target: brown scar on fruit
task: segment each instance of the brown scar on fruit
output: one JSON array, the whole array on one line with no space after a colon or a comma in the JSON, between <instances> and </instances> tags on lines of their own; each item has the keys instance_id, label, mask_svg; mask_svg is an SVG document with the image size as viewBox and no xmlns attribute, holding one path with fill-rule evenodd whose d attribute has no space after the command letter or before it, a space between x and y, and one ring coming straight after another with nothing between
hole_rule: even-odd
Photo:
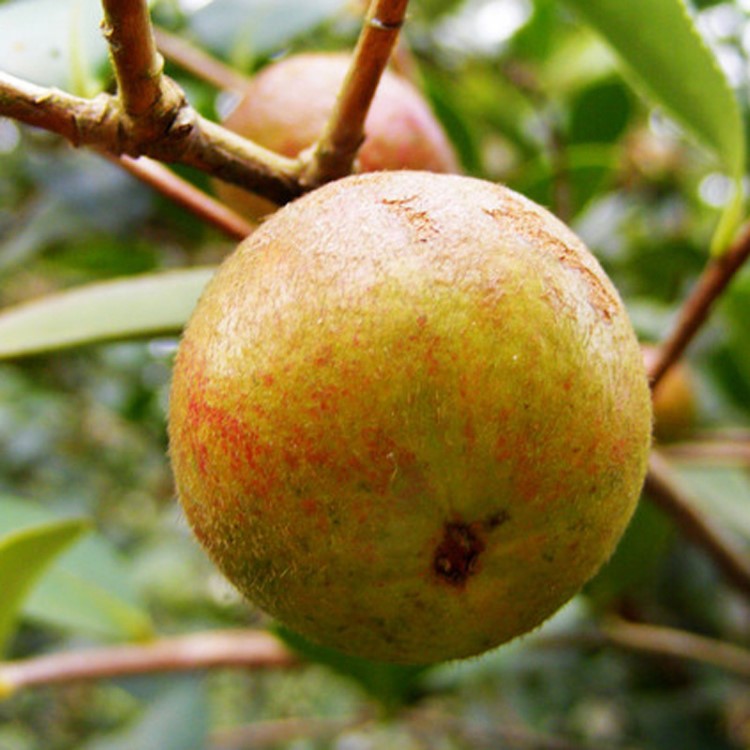
<instances>
[{"instance_id":1,"label":"brown scar on fruit","mask_svg":"<svg viewBox=\"0 0 750 750\"><path fill-rule=\"evenodd\" d=\"M433 559L433 569L436 575L445 582L456 587L462 587L476 569L479 556L485 547L484 542L472 526L461 522L447 522L444 527L443 537L436 549Z\"/></svg>"},{"instance_id":2,"label":"brown scar on fruit","mask_svg":"<svg viewBox=\"0 0 750 750\"><path fill-rule=\"evenodd\" d=\"M410 205L414 201L418 199L417 194L402 198L383 198L381 202L384 205L393 208L397 214L402 215L415 231L416 238L418 242L423 243L430 241L441 233L429 216L429 212L425 211L419 210Z\"/></svg>"},{"instance_id":3,"label":"brown scar on fruit","mask_svg":"<svg viewBox=\"0 0 750 750\"><path fill-rule=\"evenodd\" d=\"M484 213L495 219L500 219L509 222L519 234L528 236L539 242L556 254L561 264L581 275L589 290L588 300L593 309L608 322L612 320L618 309L617 302L595 272L586 265L581 253L540 225L540 217L533 211L523 208L521 204L510 200L507 208L483 208Z\"/></svg>"}]
</instances>

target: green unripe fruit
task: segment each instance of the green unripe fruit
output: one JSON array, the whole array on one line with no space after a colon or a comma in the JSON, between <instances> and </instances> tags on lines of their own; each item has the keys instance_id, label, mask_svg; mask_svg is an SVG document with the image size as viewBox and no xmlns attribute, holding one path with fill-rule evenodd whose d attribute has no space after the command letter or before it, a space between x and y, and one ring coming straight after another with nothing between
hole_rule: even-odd
<instances>
[{"instance_id":1,"label":"green unripe fruit","mask_svg":"<svg viewBox=\"0 0 750 750\"><path fill-rule=\"evenodd\" d=\"M617 292L580 240L542 207L503 187L467 177L411 172L384 172L349 177L319 189L278 211L227 259L205 291L185 332L176 361L170 408L171 455L180 499L197 537L231 582L268 613L313 640L360 656L409 663L427 663L477 654L534 628L576 593L610 555L633 513L645 474L651 427L650 396L640 349Z\"/></svg>"},{"instance_id":2,"label":"green unripe fruit","mask_svg":"<svg viewBox=\"0 0 750 750\"><path fill-rule=\"evenodd\" d=\"M333 111L338 94L351 62L350 55L343 53L305 53L291 56L267 66L251 80L241 100L222 124L228 128L268 149L289 157L295 157L320 138ZM365 140L358 154L358 170L362 172L407 169L457 173L459 167L453 148L422 94L407 79L387 70L380 81L365 124ZM216 182L216 193L226 204L252 219L257 219L277 209L271 202L228 183Z\"/></svg>"}]
</instances>

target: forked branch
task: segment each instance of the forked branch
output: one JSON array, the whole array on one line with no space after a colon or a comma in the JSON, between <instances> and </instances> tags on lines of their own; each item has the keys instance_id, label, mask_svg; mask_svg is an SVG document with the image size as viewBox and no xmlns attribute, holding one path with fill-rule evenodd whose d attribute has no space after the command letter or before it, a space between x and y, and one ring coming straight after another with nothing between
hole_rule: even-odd
<instances>
[{"instance_id":1,"label":"forked branch","mask_svg":"<svg viewBox=\"0 0 750 750\"><path fill-rule=\"evenodd\" d=\"M35 85L0 72L0 115L9 116L21 122L59 134L76 146L90 146L114 155L147 156L166 162L182 163L260 193L279 203L287 202L303 192L298 177L300 167L299 163L263 148L200 116L182 97L171 100L173 108L167 116L158 118L163 128L156 138L150 126L146 127L124 114L118 98L103 93L90 101L61 91Z\"/></svg>"},{"instance_id":2,"label":"forked branch","mask_svg":"<svg viewBox=\"0 0 750 750\"><path fill-rule=\"evenodd\" d=\"M101 0L104 12L103 32L108 44L117 82L118 94L125 114L137 121L143 119L152 120L161 108L168 111L174 107L170 102L159 108L160 100L167 94L180 95L166 86L163 76L163 60L157 51L147 3L143 0Z\"/></svg>"}]
</instances>

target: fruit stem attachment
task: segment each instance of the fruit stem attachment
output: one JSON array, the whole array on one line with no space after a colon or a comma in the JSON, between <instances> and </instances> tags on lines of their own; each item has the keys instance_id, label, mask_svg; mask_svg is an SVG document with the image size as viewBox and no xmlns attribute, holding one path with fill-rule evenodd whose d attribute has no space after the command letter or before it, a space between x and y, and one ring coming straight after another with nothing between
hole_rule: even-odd
<instances>
[{"instance_id":1,"label":"fruit stem attachment","mask_svg":"<svg viewBox=\"0 0 750 750\"><path fill-rule=\"evenodd\" d=\"M372 0L369 7L352 59L350 67L339 94L336 106L302 176L302 182L307 187L314 187L351 173L359 149L365 138L364 129L365 121L381 77L387 65L405 18L408 0Z\"/></svg>"}]
</instances>

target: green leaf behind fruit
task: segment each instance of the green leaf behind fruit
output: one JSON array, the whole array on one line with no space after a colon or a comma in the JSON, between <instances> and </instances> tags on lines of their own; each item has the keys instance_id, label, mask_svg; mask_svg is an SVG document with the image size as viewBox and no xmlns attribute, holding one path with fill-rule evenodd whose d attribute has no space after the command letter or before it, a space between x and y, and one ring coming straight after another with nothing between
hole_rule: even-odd
<instances>
[{"instance_id":1,"label":"green leaf behind fruit","mask_svg":"<svg viewBox=\"0 0 750 750\"><path fill-rule=\"evenodd\" d=\"M18 357L109 340L153 335L179 331L187 320L204 286L214 272L214 267L200 268L143 275L119 280L91 284L48 296L0 312L0 358Z\"/></svg>"},{"instance_id":2,"label":"green leaf behind fruit","mask_svg":"<svg viewBox=\"0 0 750 750\"><path fill-rule=\"evenodd\" d=\"M91 534L70 550L64 550L21 603L23 614L33 620L105 638L133 640L149 637L154 632L150 619L129 582L126 570L109 545L101 536ZM64 523L61 519L31 502L0 495L0 540L29 530ZM4 588L0 606L5 602Z\"/></svg>"},{"instance_id":3,"label":"green leaf behind fruit","mask_svg":"<svg viewBox=\"0 0 750 750\"><path fill-rule=\"evenodd\" d=\"M745 170L745 147L743 123L738 102L714 55L696 29L683 0L632 0L626 3L619 0L567 0L607 41L617 52L638 86L702 143L717 155L727 173L738 183ZM738 190L737 197L725 209L714 244L723 246L727 244L740 218Z\"/></svg>"},{"instance_id":4,"label":"green leaf behind fruit","mask_svg":"<svg viewBox=\"0 0 750 750\"><path fill-rule=\"evenodd\" d=\"M88 521L81 519L67 519L44 523L0 536L0 580L2 584L2 596L0 600L0 653L4 652L9 638L12 634L20 608L25 598L37 580L60 553L88 529Z\"/></svg>"}]
</instances>

